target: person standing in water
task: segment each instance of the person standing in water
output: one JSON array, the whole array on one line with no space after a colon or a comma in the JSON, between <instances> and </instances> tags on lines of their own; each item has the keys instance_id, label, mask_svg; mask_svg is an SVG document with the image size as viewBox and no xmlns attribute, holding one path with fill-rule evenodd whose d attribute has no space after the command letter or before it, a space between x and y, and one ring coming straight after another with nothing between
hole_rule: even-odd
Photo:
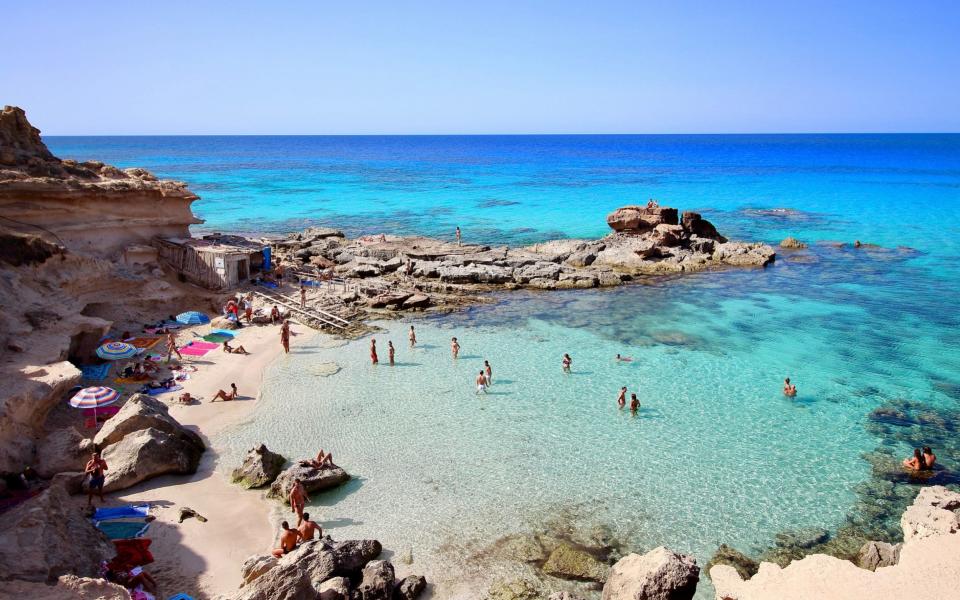
<instances>
[{"instance_id":1,"label":"person standing in water","mask_svg":"<svg viewBox=\"0 0 960 600\"><path fill-rule=\"evenodd\" d=\"M388 341L388 351L389 365L394 367L395 361L395 350L392 341Z\"/></svg>"},{"instance_id":2,"label":"person standing in water","mask_svg":"<svg viewBox=\"0 0 960 600\"><path fill-rule=\"evenodd\" d=\"M631 394L630 410L632 413L636 413L640 407L640 403L635 393Z\"/></svg>"},{"instance_id":3,"label":"person standing in water","mask_svg":"<svg viewBox=\"0 0 960 600\"><path fill-rule=\"evenodd\" d=\"M453 337L451 343L451 349L453 358L457 360L460 349L460 346L458 342L456 337Z\"/></svg>"},{"instance_id":4,"label":"person standing in water","mask_svg":"<svg viewBox=\"0 0 960 600\"><path fill-rule=\"evenodd\" d=\"M295 479L288 496L289 502L292 512L296 513L298 517L298 523L302 522L305 502L309 500L309 497L299 478Z\"/></svg>"},{"instance_id":5,"label":"person standing in water","mask_svg":"<svg viewBox=\"0 0 960 600\"><path fill-rule=\"evenodd\" d=\"M289 353L290 329L289 320L284 320L284 321L281 327L280 336L281 343L284 349L285 353Z\"/></svg>"},{"instance_id":6,"label":"person standing in water","mask_svg":"<svg viewBox=\"0 0 960 600\"><path fill-rule=\"evenodd\" d=\"M797 393L797 389L795 385L791 384L790 378L789 377L784 380L783 394L788 397L795 397Z\"/></svg>"},{"instance_id":7,"label":"person standing in water","mask_svg":"<svg viewBox=\"0 0 960 600\"><path fill-rule=\"evenodd\" d=\"M625 407L626 401L627 387L625 386L620 389L617 399L618 406L621 408Z\"/></svg>"},{"instance_id":8,"label":"person standing in water","mask_svg":"<svg viewBox=\"0 0 960 600\"><path fill-rule=\"evenodd\" d=\"M378 365L378 357L376 347L376 343L375 339L371 339L370 346L370 355L371 361L373 365Z\"/></svg>"},{"instance_id":9,"label":"person standing in water","mask_svg":"<svg viewBox=\"0 0 960 600\"><path fill-rule=\"evenodd\" d=\"M564 372L570 373L572 365L572 359L569 354L565 353L563 357L562 366Z\"/></svg>"},{"instance_id":10,"label":"person standing in water","mask_svg":"<svg viewBox=\"0 0 960 600\"><path fill-rule=\"evenodd\" d=\"M411 325L409 331L408 336L410 347L413 348L415 347L417 340L415 330L413 325Z\"/></svg>"},{"instance_id":11,"label":"person standing in water","mask_svg":"<svg viewBox=\"0 0 960 600\"><path fill-rule=\"evenodd\" d=\"M477 394L486 393L487 385L487 381L484 374L484 371L481 370L476 380L477 388Z\"/></svg>"},{"instance_id":12,"label":"person standing in water","mask_svg":"<svg viewBox=\"0 0 960 600\"><path fill-rule=\"evenodd\" d=\"M462 246L461 231L458 225L455 230L455 234L456 240L458 246Z\"/></svg>"},{"instance_id":13,"label":"person standing in water","mask_svg":"<svg viewBox=\"0 0 960 600\"><path fill-rule=\"evenodd\" d=\"M486 379L488 386L492 385L492 369L489 361L485 360L484 363Z\"/></svg>"}]
</instances>

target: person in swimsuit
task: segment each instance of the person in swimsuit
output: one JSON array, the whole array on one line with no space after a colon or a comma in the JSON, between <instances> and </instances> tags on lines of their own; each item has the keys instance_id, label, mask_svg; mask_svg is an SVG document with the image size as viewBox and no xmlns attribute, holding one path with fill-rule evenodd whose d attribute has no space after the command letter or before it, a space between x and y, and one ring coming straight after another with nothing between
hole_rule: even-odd
<instances>
[{"instance_id":1,"label":"person in swimsuit","mask_svg":"<svg viewBox=\"0 0 960 600\"><path fill-rule=\"evenodd\" d=\"M309 514L305 512L302 517L302 519L298 525L299 536L301 541L308 541L313 540L317 536L322 537L322 530L320 526L309 518Z\"/></svg>"},{"instance_id":2,"label":"person in swimsuit","mask_svg":"<svg viewBox=\"0 0 960 600\"><path fill-rule=\"evenodd\" d=\"M633 360L632 357L623 357L618 353L616 356L616 360L619 362L630 362Z\"/></svg>"},{"instance_id":3,"label":"person in swimsuit","mask_svg":"<svg viewBox=\"0 0 960 600\"><path fill-rule=\"evenodd\" d=\"M370 346L370 355L371 361L373 365L378 365L378 357L376 347L376 343L375 339L371 339Z\"/></svg>"},{"instance_id":4,"label":"person in swimsuit","mask_svg":"<svg viewBox=\"0 0 960 600\"><path fill-rule=\"evenodd\" d=\"M168 352L166 362L169 363L172 358L172 354L176 353L178 359L183 360L182 354L180 352L177 347L177 342L176 335L173 330L167 332L167 340Z\"/></svg>"},{"instance_id":5,"label":"person in swimsuit","mask_svg":"<svg viewBox=\"0 0 960 600\"><path fill-rule=\"evenodd\" d=\"M213 402L220 398L223 401L232 401L236 399L238 395L237 387L235 383L231 383L231 391L232 392L228 393L221 389L217 393L212 399L211 402Z\"/></svg>"},{"instance_id":6,"label":"person in swimsuit","mask_svg":"<svg viewBox=\"0 0 960 600\"><path fill-rule=\"evenodd\" d=\"M301 534L295 529L291 529L287 521L283 521L281 524L280 543L279 547L271 551L273 556L279 558L291 552L296 548Z\"/></svg>"},{"instance_id":7,"label":"person in swimsuit","mask_svg":"<svg viewBox=\"0 0 960 600\"><path fill-rule=\"evenodd\" d=\"M301 283L300 292L300 304L301 308L305 308L306 304L306 287L302 284Z\"/></svg>"},{"instance_id":8,"label":"person in swimsuit","mask_svg":"<svg viewBox=\"0 0 960 600\"><path fill-rule=\"evenodd\" d=\"M904 460L902 464L906 469L914 471L922 471L928 469L920 448L915 448L913 457Z\"/></svg>"},{"instance_id":9,"label":"person in swimsuit","mask_svg":"<svg viewBox=\"0 0 960 600\"><path fill-rule=\"evenodd\" d=\"M927 470L933 470L933 467L936 461L936 455L932 451L930 447L924 447L922 451L922 456Z\"/></svg>"},{"instance_id":10,"label":"person in swimsuit","mask_svg":"<svg viewBox=\"0 0 960 600\"><path fill-rule=\"evenodd\" d=\"M249 324L252 322L253 308L254 307L252 298L249 297L244 300L245 316Z\"/></svg>"},{"instance_id":11,"label":"person in swimsuit","mask_svg":"<svg viewBox=\"0 0 960 600\"><path fill-rule=\"evenodd\" d=\"M488 361L486 359L484 362L484 368L486 377L487 385L490 386L492 385L492 369Z\"/></svg>"},{"instance_id":12,"label":"person in swimsuit","mask_svg":"<svg viewBox=\"0 0 960 600\"><path fill-rule=\"evenodd\" d=\"M101 503L105 502L103 494L103 487L105 480L105 472L108 468L107 464L101 457L100 452L94 451L91 456L91 458L86 464L84 474L90 477L88 492L88 506L92 506L92 499L95 492L97 493L100 499Z\"/></svg>"},{"instance_id":13,"label":"person in swimsuit","mask_svg":"<svg viewBox=\"0 0 960 600\"><path fill-rule=\"evenodd\" d=\"M455 234L456 240L458 246L462 245L461 231L458 225L456 228Z\"/></svg>"},{"instance_id":14,"label":"person in swimsuit","mask_svg":"<svg viewBox=\"0 0 960 600\"><path fill-rule=\"evenodd\" d=\"M784 380L783 394L788 397L795 397L797 393L796 385L792 385L789 377Z\"/></svg>"},{"instance_id":15,"label":"person in swimsuit","mask_svg":"<svg viewBox=\"0 0 960 600\"><path fill-rule=\"evenodd\" d=\"M305 502L309 500L309 497L299 478L295 479L288 496L289 502L292 512L296 513L298 517L298 523L303 517L303 513Z\"/></svg>"},{"instance_id":16,"label":"person in swimsuit","mask_svg":"<svg viewBox=\"0 0 960 600\"><path fill-rule=\"evenodd\" d=\"M620 389L617 399L618 406L622 408L625 406L626 402L627 387L625 386Z\"/></svg>"},{"instance_id":17,"label":"person in swimsuit","mask_svg":"<svg viewBox=\"0 0 960 600\"><path fill-rule=\"evenodd\" d=\"M451 349L453 358L457 360L459 354L460 346L456 337L453 337L451 343Z\"/></svg>"},{"instance_id":18,"label":"person in swimsuit","mask_svg":"<svg viewBox=\"0 0 960 600\"><path fill-rule=\"evenodd\" d=\"M289 353L290 329L289 320L285 320L281 326L280 337L281 343L284 349L285 353Z\"/></svg>"},{"instance_id":19,"label":"person in swimsuit","mask_svg":"<svg viewBox=\"0 0 960 600\"><path fill-rule=\"evenodd\" d=\"M395 350L392 341L388 341L388 358L390 366L394 366L395 362Z\"/></svg>"},{"instance_id":20,"label":"person in swimsuit","mask_svg":"<svg viewBox=\"0 0 960 600\"><path fill-rule=\"evenodd\" d=\"M476 380L477 388L477 394L486 393L487 386L487 382L483 371L481 370Z\"/></svg>"},{"instance_id":21,"label":"person in swimsuit","mask_svg":"<svg viewBox=\"0 0 960 600\"><path fill-rule=\"evenodd\" d=\"M640 407L640 403L635 393L631 393L630 412L636 413Z\"/></svg>"},{"instance_id":22,"label":"person in swimsuit","mask_svg":"<svg viewBox=\"0 0 960 600\"><path fill-rule=\"evenodd\" d=\"M332 457L332 453L325 453L323 449L320 449L316 458L305 462L310 466L317 468L331 467L335 466Z\"/></svg>"},{"instance_id":23,"label":"person in swimsuit","mask_svg":"<svg viewBox=\"0 0 960 600\"><path fill-rule=\"evenodd\" d=\"M272 309L270 314L271 320L271 324L275 324L281 321L281 315L277 305L274 305Z\"/></svg>"},{"instance_id":24,"label":"person in swimsuit","mask_svg":"<svg viewBox=\"0 0 960 600\"><path fill-rule=\"evenodd\" d=\"M572 363L572 359L569 354L564 353L562 364L563 371L568 373L571 372Z\"/></svg>"},{"instance_id":25,"label":"person in swimsuit","mask_svg":"<svg viewBox=\"0 0 960 600\"><path fill-rule=\"evenodd\" d=\"M417 341L416 336L415 330L413 325L411 325L408 335L409 343L411 348L415 347Z\"/></svg>"},{"instance_id":26,"label":"person in swimsuit","mask_svg":"<svg viewBox=\"0 0 960 600\"><path fill-rule=\"evenodd\" d=\"M230 346L228 341L224 341L222 347L223 351L227 353L236 354L242 354L246 355L251 354L241 345L235 348Z\"/></svg>"}]
</instances>

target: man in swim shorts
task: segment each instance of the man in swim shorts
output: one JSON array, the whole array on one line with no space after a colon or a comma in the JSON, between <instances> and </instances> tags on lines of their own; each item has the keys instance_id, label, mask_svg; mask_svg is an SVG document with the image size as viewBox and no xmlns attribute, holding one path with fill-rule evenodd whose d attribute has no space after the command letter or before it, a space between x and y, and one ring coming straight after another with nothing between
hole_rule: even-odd
<instances>
[{"instance_id":1,"label":"man in swim shorts","mask_svg":"<svg viewBox=\"0 0 960 600\"><path fill-rule=\"evenodd\" d=\"M105 480L105 472L108 468L107 464L101 457L99 452L95 451L91 454L91 458L86 464L84 473L90 477L88 491L88 506L92 506L92 499L95 492L97 493L100 499L101 503L104 503L103 488Z\"/></svg>"},{"instance_id":2,"label":"man in swim shorts","mask_svg":"<svg viewBox=\"0 0 960 600\"><path fill-rule=\"evenodd\" d=\"M296 529L291 529L286 521L282 521L281 525L280 542L280 546L272 551L272 556L279 558L291 552L296 548L300 535Z\"/></svg>"},{"instance_id":3,"label":"man in swim shorts","mask_svg":"<svg viewBox=\"0 0 960 600\"><path fill-rule=\"evenodd\" d=\"M481 370L476 380L477 388L477 394L486 393L487 385L487 381L485 377L484 372Z\"/></svg>"}]
</instances>

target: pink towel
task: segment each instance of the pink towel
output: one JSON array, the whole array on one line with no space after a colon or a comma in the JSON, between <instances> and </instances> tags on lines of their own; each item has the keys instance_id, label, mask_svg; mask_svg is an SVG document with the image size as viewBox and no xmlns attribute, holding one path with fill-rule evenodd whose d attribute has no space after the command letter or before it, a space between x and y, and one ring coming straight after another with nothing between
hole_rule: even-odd
<instances>
[{"instance_id":1,"label":"pink towel","mask_svg":"<svg viewBox=\"0 0 960 600\"><path fill-rule=\"evenodd\" d=\"M180 348L179 350L182 355L195 356L203 356L209 352L210 352L211 348L204 348L196 347L196 345L191 346L185 346Z\"/></svg>"},{"instance_id":2,"label":"pink towel","mask_svg":"<svg viewBox=\"0 0 960 600\"><path fill-rule=\"evenodd\" d=\"M194 341L189 344L190 348L191 347L203 349L214 349L220 347L221 344L203 341Z\"/></svg>"}]
</instances>

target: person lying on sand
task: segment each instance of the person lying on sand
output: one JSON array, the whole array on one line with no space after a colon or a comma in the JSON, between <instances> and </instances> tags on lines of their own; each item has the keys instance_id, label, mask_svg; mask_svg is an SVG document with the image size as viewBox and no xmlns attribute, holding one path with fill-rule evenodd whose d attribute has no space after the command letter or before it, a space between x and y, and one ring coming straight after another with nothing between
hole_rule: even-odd
<instances>
[{"instance_id":1,"label":"person lying on sand","mask_svg":"<svg viewBox=\"0 0 960 600\"><path fill-rule=\"evenodd\" d=\"M616 360L619 362L630 362L633 360L632 357L624 357L622 356L618 353L616 356Z\"/></svg>"},{"instance_id":2,"label":"person lying on sand","mask_svg":"<svg viewBox=\"0 0 960 600\"><path fill-rule=\"evenodd\" d=\"M224 341L222 347L225 352L233 354L242 354L246 355L251 354L241 345L235 348L229 345L229 341Z\"/></svg>"},{"instance_id":3,"label":"person lying on sand","mask_svg":"<svg viewBox=\"0 0 960 600\"><path fill-rule=\"evenodd\" d=\"M283 521L281 524L280 543L279 547L272 550L272 555L278 558L295 550L301 534L296 530L290 528L287 521Z\"/></svg>"},{"instance_id":4,"label":"person lying on sand","mask_svg":"<svg viewBox=\"0 0 960 600\"><path fill-rule=\"evenodd\" d=\"M296 513L298 517L298 524L303 518L303 513L305 502L309 500L309 497L299 478L295 479L288 496L289 503L292 511Z\"/></svg>"},{"instance_id":5,"label":"person lying on sand","mask_svg":"<svg viewBox=\"0 0 960 600\"><path fill-rule=\"evenodd\" d=\"M924 458L919 448L915 448L913 457L904 460L902 464L906 468L913 471L920 471L927 470L927 466Z\"/></svg>"},{"instance_id":6,"label":"person lying on sand","mask_svg":"<svg viewBox=\"0 0 960 600\"><path fill-rule=\"evenodd\" d=\"M788 397L795 397L797 393L797 389L795 385L791 384L790 378L789 377L784 380L783 394Z\"/></svg>"},{"instance_id":7,"label":"person lying on sand","mask_svg":"<svg viewBox=\"0 0 960 600\"><path fill-rule=\"evenodd\" d=\"M210 402L214 402L218 399L221 399L223 401L231 401L236 399L238 395L237 387L235 383L230 383L231 391L229 394L220 388L217 393Z\"/></svg>"},{"instance_id":8,"label":"person lying on sand","mask_svg":"<svg viewBox=\"0 0 960 600\"><path fill-rule=\"evenodd\" d=\"M302 518L302 519L298 525L298 530L301 541L308 541L312 540L316 537L322 537L322 528L315 522L310 519L308 513L304 512Z\"/></svg>"}]
</instances>

